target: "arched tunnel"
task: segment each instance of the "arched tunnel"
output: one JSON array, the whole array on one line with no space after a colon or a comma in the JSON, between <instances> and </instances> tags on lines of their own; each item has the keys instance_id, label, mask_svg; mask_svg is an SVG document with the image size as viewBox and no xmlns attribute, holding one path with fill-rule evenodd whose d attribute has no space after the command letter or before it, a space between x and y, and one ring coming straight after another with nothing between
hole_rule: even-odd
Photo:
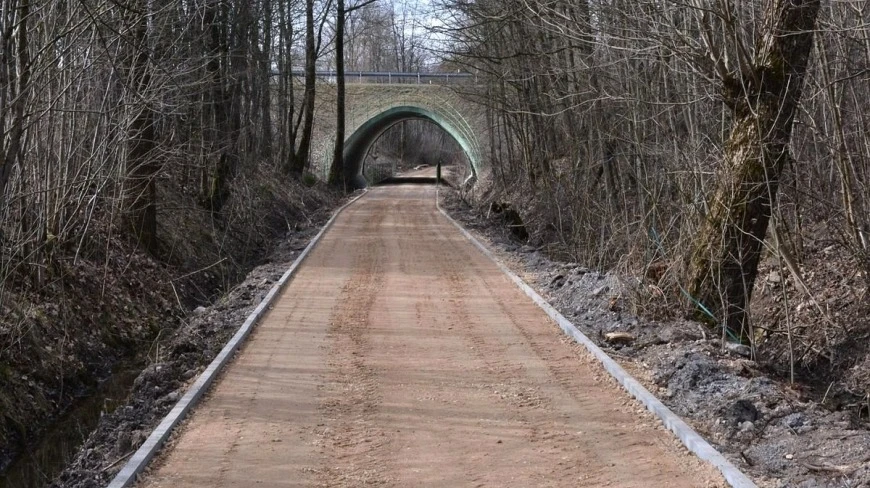
<instances>
[{"instance_id":1,"label":"arched tunnel","mask_svg":"<svg viewBox=\"0 0 870 488\"><path fill-rule=\"evenodd\" d=\"M420 119L430 121L445 131L462 148L469 165L469 173L473 179L477 176L478 168L478 162L472 148L474 144L451 123L435 112L423 108L412 106L398 106L386 110L371 118L362 124L345 140L344 149L344 160L345 180L354 188L365 188L368 184L363 174L363 165L369 149L380 136L396 124L405 120Z\"/></svg>"}]
</instances>

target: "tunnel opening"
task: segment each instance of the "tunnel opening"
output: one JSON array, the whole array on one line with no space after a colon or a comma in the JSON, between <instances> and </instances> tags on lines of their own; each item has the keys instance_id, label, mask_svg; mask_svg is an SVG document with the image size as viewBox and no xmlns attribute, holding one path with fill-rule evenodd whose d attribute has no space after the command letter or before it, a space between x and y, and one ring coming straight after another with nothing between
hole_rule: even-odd
<instances>
[{"instance_id":1,"label":"tunnel opening","mask_svg":"<svg viewBox=\"0 0 870 488\"><path fill-rule=\"evenodd\" d=\"M455 182L469 176L469 161L462 148L445 130L433 122L425 119L406 119L396 123L386 130L370 145L362 164L362 173L367 182L374 185L411 184L435 184L439 182L453 186Z\"/></svg>"},{"instance_id":2,"label":"tunnel opening","mask_svg":"<svg viewBox=\"0 0 870 488\"><path fill-rule=\"evenodd\" d=\"M454 184L471 179L476 175L476 163L471 156L469 137L434 113L417 107L395 107L371 118L352 133L345 141L344 157L345 180L353 187L360 188L373 184L394 184L403 180L395 180L400 173L412 183L423 183L434 182L440 169L444 176L444 181ZM409 174L416 171L420 174Z\"/></svg>"}]
</instances>

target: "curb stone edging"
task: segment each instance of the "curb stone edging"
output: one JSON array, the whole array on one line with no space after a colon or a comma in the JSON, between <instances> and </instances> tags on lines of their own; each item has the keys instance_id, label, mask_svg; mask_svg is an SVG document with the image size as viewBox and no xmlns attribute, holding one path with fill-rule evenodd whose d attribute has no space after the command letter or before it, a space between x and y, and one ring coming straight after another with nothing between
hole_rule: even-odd
<instances>
[{"instance_id":1,"label":"curb stone edging","mask_svg":"<svg viewBox=\"0 0 870 488\"><path fill-rule=\"evenodd\" d=\"M722 475L732 488L757 488L756 484L738 468L729 461L684 421L644 387L582 332L496 257L493 253L472 235L443 209L436 193L436 205L439 211L473 244L486 256L491 260L562 329L564 333L583 346L599 361L607 372L629 393L662 421L663 425L675 434L685 447L699 458L714 466Z\"/></svg>"},{"instance_id":2,"label":"curb stone edging","mask_svg":"<svg viewBox=\"0 0 870 488\"><path fill-rule=\"evenodd\" d=\"M260 303L248 317L243 324L187 391L111 481L107 488L126 488L132 485L154 456L160 449L176 426L184 419L191 408L195 406L223 368L230 360L251 332L304 260L341 213L349 206L364 196L368 191L364 191L337 209L277 282L269 291Z\"/></svg>"}]
</instances>

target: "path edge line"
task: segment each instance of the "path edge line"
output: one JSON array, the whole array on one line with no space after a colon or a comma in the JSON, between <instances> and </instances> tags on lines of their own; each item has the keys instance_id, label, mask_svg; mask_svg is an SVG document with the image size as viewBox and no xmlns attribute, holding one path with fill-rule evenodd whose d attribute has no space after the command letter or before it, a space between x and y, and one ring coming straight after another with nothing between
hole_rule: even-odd
<instances>
[{"instance_id":1,"label":"path edge line","mask_svg":"<svg viewBox=\"0 0 870 488\"><path fill-rule=\"evenodd\" d=\"M209 388L217 376L234 355L271 305L321 238L343 211L366 194L367 189L337 209L277 282L227 343L176 404L111 481L107 488L126 488L131 486L163 445L176 426L181 422Z\"/></svg>"},{"instance_id":2,"label":"path edge line","mask_svg":"<svg viewBox=\"0 0 870 488\"><path fill-rule=\"evenodd\" d=\"M583 346L601 363L606 371L629 393L657 417L682 443L688 450L704 461L712 465L720 472L732 488L757 488L756 484L745 474L728 460L698 433L643 386L572 323L542 297L530 286L504 264L483 244L454 219L441 207L436 195L436 207L460 232L486 256L491 260L529 297L553 320L557 323L564 333Z\"/></svg>"}]
</instances>

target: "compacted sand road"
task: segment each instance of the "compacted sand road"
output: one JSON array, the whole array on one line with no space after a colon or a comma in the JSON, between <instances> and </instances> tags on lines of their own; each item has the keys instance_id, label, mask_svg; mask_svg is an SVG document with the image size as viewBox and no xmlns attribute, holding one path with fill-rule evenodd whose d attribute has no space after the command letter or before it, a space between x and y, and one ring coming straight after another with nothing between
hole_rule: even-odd
<instances>
[{"instance_id":1,"label":"compacted sand road","mask_svg":"<svg viewBox=\"0 0 870 488\"><path fill-rule=\"evenodd\" d=\"M677 446L671 435L637 412L639 408L584 352L564 338L554 323L436 210L434 187L402 185L375 189L345 211L326 234L214 388L139 485L153 487L420 486L562 486L683 487L723 486L715 471Z\"/></svg>"}]
</instances>

